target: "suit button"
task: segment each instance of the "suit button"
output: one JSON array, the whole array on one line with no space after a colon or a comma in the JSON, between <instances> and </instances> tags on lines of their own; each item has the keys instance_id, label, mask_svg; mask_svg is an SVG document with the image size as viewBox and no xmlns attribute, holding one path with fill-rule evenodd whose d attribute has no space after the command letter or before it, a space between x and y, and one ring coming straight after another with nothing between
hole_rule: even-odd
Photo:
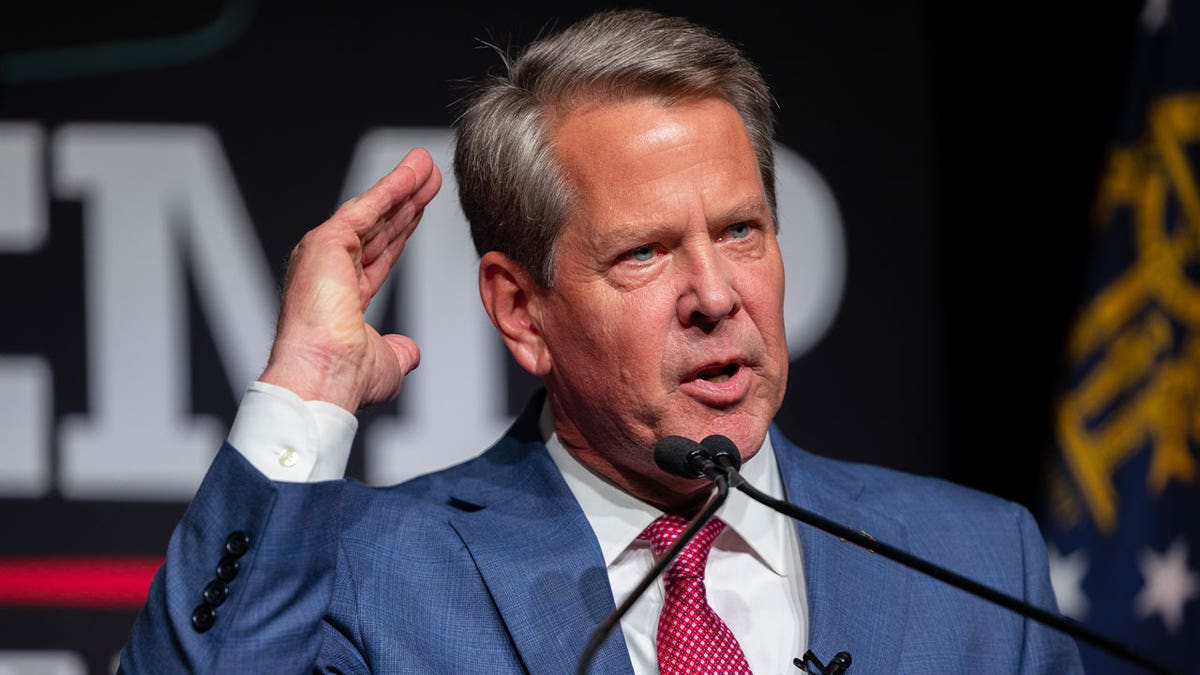
<instances>
[{"instance_id":1,"label":"suit button","mask_svg":"<svg viewBox=\"0 0 1200 675\"><path fill-rule=\"evenodd\" d=\"M200 604L194 611L191 616L191 622L193 627L197 632L202 633L210 629L215 624L215 612L214 608L206 604Z\"/></svg>"},{"instance_id":2,"label":"suit button","mask_svg":"<svg viewBox=\"0 0 1200 675\"><path fill-rule=\"evenodd\" d=\"M225 550L228 555L238 558L244 555L248 549L250 541L248 535L241 531L234 531L227 539L225 543Z\"/></svg>"},{"instance_id":3,"label":"suit button","mask_svg":"<svg viewBox=\"0 0 1200 675\"><path fill-rule=\"evenodd\" d=\"M228 586L219 581L211 581L205 588L203 592L203 597L206 603L214 608L222 604L227 598L229 594Z\"/></svg>"},{"instance_id":4,"label":"suit button","mask_svg":"<svg viewBox=\"0 0 1200 675\"><path fill-rule=\"evenodd\" d=\"M238 574L240 566L237 560L230 556L226 556L221 559L216 568L215 573L218 580L225 582L232 581Z\"/></svg>"}]
</instances>

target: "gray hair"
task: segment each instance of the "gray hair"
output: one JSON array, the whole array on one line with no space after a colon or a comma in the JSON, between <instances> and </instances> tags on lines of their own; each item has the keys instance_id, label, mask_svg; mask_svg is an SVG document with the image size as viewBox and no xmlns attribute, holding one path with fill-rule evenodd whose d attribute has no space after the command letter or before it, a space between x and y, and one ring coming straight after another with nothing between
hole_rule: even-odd
<instances>
[{"instance_id":1,"label":"gray hair","mask_svg":"<svg viewBox=\"0 0 1200 675\"><path fill-rule=\"evenodd\" d=\"M716 95L732 104L744 122L755 152L772 217L777 223L773 150L775 122L772 97L760 72L733 43L690 21L645 10L599 12L553 35L533 41L517 58L502 57L505 72L488 76L476 85L456 126L454 168L461 202L477 252L500 251L522 266L540 286L549 288L554 282L554 250L563 224L569 219L573 206L573 191L553 153L553 121L585 102L653 97L668 103Z\"/></svg>"}]
</instances>

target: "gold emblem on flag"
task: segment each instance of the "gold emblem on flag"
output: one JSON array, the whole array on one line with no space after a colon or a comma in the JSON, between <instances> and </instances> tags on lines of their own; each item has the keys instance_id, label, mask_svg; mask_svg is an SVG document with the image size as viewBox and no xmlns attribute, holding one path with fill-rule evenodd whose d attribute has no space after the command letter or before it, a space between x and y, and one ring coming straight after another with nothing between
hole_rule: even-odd
<instances>
[{"instance_id":1,"label":"gold emblem on flag","mask_svg":"<svg viewBox=\"0 0 1200 675\"><path fill-rule=\"evenodd\" d=\"M1129 211L1135 256L1133 263L1091 299L1073 327L1068 347L1070 364L1084 375L1058 402L1056 428L1067 469L1088 514L1102 533L1113 533L1117 528L1118 498L1112 475L1140 451L1150 452L1146 486L1150 495L1159 496L1173 480L1193 484L1197 479L1197 459L1189 444L1200 446L1200 192L1189 151L1200 154L1200 95L1191 94L1163 98L1150 107L1148 133L1135 145L1115 149L1110 155L1100 187L1096 223L1110 228L1115 213ZM1082 515L1078 499L1061 484L1053 492L1056 515L1069 523Z\"/></svg>"}]
</instances>

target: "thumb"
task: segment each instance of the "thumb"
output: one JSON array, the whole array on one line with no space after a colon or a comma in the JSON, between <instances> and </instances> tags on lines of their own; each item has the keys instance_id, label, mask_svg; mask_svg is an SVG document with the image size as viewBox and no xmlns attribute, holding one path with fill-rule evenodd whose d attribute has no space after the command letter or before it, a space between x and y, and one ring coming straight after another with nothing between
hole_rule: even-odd
<instances>
[{"instance_id":1,"label":"thumb","mask_svg":"<svg viewBox=\"0 0 1200 675\"><path fill-rule=\"evenodd\" d=\"M406 376L413 370L417 368L420 362L420 350L417 344L409 337L397 334L390 334L381 336L391 349L401 370L402 376Z\"/></svg>"}]
</instances>

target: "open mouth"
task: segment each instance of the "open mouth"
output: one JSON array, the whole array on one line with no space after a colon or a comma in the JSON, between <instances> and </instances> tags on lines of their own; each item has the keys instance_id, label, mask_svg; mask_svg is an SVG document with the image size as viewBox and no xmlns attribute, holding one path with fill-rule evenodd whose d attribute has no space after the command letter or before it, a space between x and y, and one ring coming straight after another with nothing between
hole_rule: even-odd
<instances>
[{"instance_id":1,"label":"open mouth","mask_svg":"<svg viewBox=\"0 0 1200 675\"><path fill-rule=\"evenodd\" d=\"M696 379L698 379L713 383L722 383L727 381L739 370L740 365L736 363L730 363L722 365L705 368L696 373Z\"/></svg>"}]
</instances>

